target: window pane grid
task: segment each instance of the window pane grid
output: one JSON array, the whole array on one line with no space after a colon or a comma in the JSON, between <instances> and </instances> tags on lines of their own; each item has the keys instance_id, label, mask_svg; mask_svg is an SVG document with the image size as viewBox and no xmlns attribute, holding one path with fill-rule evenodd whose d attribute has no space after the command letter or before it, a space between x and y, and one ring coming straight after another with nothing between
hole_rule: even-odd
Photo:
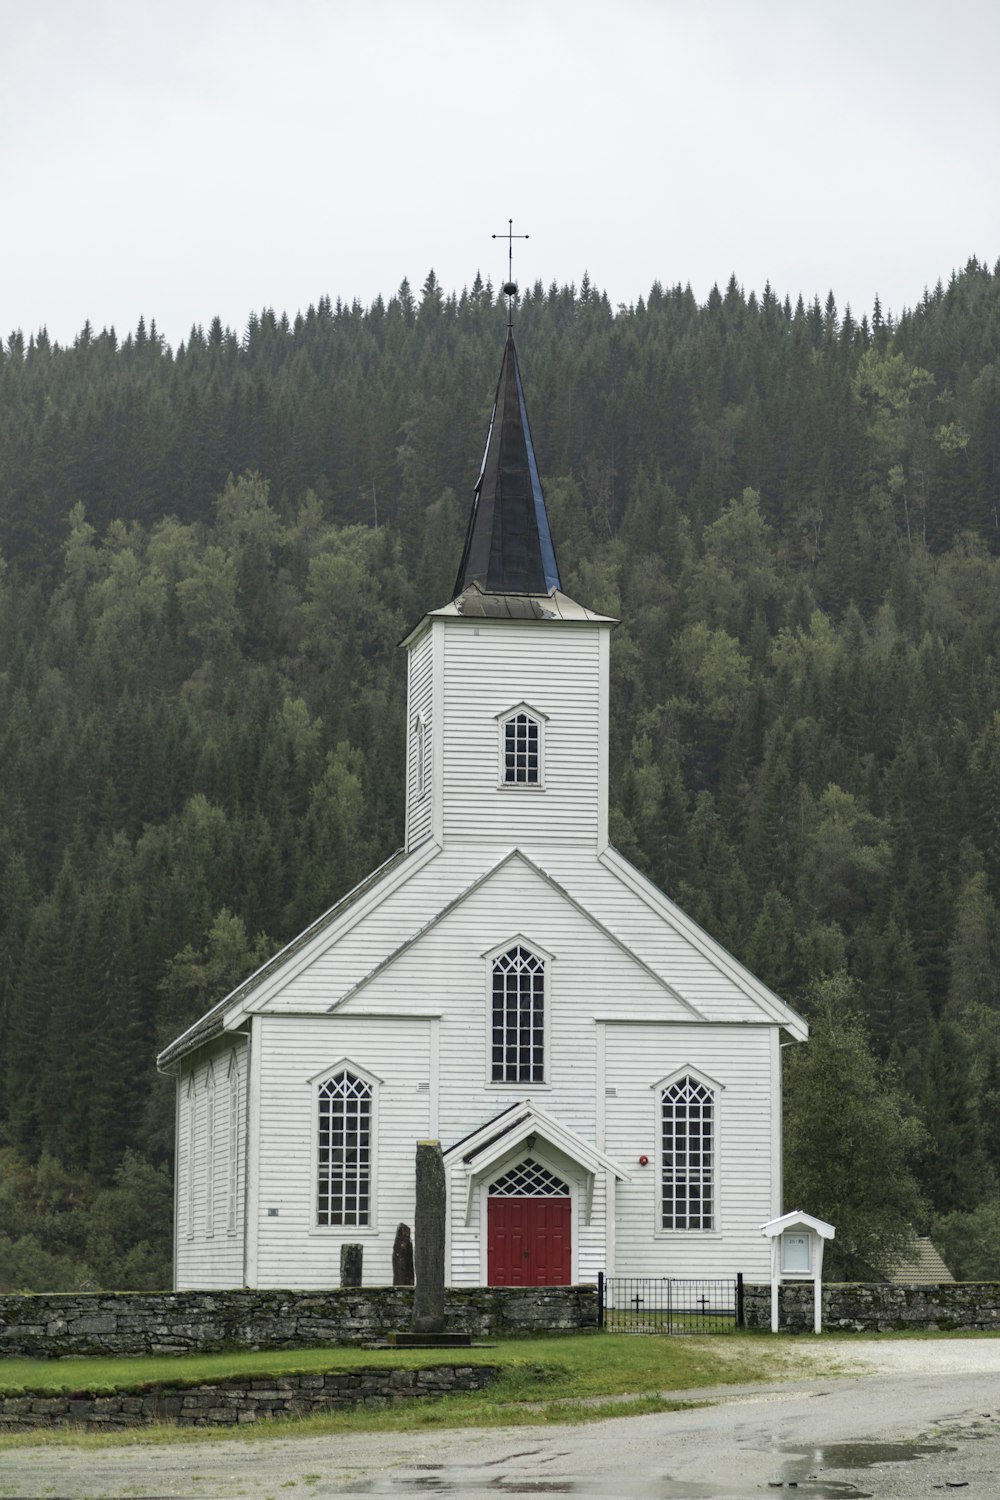
<instances>
[{"instance_id":1,"label":"window pane grid","mask_svg":"<svg viewBox=\"0 0 1000 1500\"><path fill-rule=\"evenodd\" d=\"M504 722L504 782L514 784L538 784L540 780L539 739L539 726L537 721L526 713L519 713Z\"/></svg>"},{"instance_id":2,"label":"window pane grid","mask_svg":"<svg viewBox=\"0 0 1000 1500\"><path fill-rule=\"evenodd\" d=\"M319 1086L318 1195L318 1224L323 1225L360 1226L369 1223L371 1155L371 1087L345 1071Z\"/></svg>"},{"instance_id":3,"label":"window pane grid","mask_svg":"<svg viewBox=\"0 0 1000 1500\"><path fill-rule=\"evenodd\" d=\"M519 945L493 962L492 1082L544 1082L544 963Z\"/></svg>"},{"instance_id":4,"label":"window pane grid","mask_svg":"<svg viewBox=\"0 0 1000 1500\"><path fill-rule=\"evenodd\" d=\"M711 1091L692 1078L683 1078L662 1092L662 1228L668 1229L712 1230L714 1225L714 1097Z\"/></svg>"}]
</instances>

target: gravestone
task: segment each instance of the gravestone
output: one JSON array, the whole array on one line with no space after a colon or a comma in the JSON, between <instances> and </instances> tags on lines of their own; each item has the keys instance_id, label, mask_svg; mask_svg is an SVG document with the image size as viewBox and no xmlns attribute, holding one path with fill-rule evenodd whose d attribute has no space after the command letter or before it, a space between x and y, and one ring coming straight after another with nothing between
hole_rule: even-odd
<instances>
[{"instance_id":1,"label":"gravestone","mask_svg":"<svg viewBox=\"0 0 1000 1500\"><path fill-rule=\"evenodd\" d=\"M412 1286L414 1282L414 1254L410 1228L406 1223L400 1223L397 1228L392 1255L393 1285L398 1286Z\"/></svg>"},{"instance_id":2,"label":"gravestone","mask_svg":"<svg viewBox=\"0 0 1000 1500\"><path fill-rule=\"evenodd\" d=\"M346 1243L341 1246L340 1259L341 1287L362 1287L363 1263L363 1245L359 1243Z\"/></svg>"}]
</instances>

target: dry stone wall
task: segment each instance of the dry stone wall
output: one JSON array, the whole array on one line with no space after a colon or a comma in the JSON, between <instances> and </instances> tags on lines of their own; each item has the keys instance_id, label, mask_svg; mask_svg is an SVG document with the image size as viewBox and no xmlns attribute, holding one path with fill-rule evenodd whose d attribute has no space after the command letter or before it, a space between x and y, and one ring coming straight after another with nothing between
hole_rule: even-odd
<instances>
[{"instance_id":1,"label":"dry stone wall","mask_svg":"<svg viewBox=\"0 0 1000 1500\"><path fill-rule=\"evenodd\" d=\"M912 1329L952 1331L973 1330L1000 1331L1000 1283L955 1283L928 1285L880 1283L862 1284L827 1284L822 1287L822 1321L824 1330L885 1332ZM780 1289L779 1329L785 1332L813 1331L813 1283L784 1283ZM771 1328L771 1286L744 1284L745 1323L748 1328Z\"/></svg>"},{"instance_id":2,"label":"dry stone wall","mask_svg":"<svg viewBox=\"0 0 1000 1500\"><path fill-rule=\"evenodd\" d=\"M238 1348L256 1350L367 1343L412 1326L413 1288L340 1288L325 1292L231 1290L210 1292L91 1294L32 1294L0 1296L0 1356L63 1357L73 1355L181 1354ZM445 1329L484 1338L489 1335L579 1331L597 1326L597 1294L594 1286L549 1288L487 1288L449 1289L446 1294Z\"/></svg>"},{"instance_id":3,"label":"dry stone wall","mask_svg":"<svg viewBox=\"0 0 1000 1500\"><path fill-rule=\"evenodd\" d=\"M79 1424L88 1428L141 1426L163 1421L186 1425L241 1425L262 1420L363 1407L383 1407L422 1397L481 1389L496 1379L500 1371L493 1365L441 1365L423 1369L364 1368L326 1374L288 1375L267 1379L239 1379L187 1388L164 1385L146 1391L97 1396L83 1392L52 1397L26 1395L0 1398L0 1429L14 1430Z\"/></svg>"}]
</instances>

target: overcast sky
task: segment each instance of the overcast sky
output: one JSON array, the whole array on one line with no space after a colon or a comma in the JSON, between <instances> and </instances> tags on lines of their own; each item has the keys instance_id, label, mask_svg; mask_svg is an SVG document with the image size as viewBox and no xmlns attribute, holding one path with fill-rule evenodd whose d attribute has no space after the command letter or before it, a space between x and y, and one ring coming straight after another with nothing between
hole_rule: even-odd
<instances>
[{"instance_id":1,"label":"overcast sky","mask_svg":"<svg viewBox=\"0 0 1000 1500\"><path fill-rule=\"evenodd\" d=\"M579 282L585 270L616 304L634 302L654 281L690 283L699 301L734 272L746 290L836 297L861 317L876 296L897 313L974 254L994 266L1000 254L1000 3L982 0L497 0L0 0L0 335L47 326L52 338L70 342L86 320L125 333L144 315L174 344L215 315L241 333L252 310L268 306L293 315L326 294L367 303L409 279L417 291L432 267L446 290L460 291L480 271L498 284L506 277L506 243L490 239L509 219L531 238L514 249L519 281Z\"/></svg>"}]
</instances>

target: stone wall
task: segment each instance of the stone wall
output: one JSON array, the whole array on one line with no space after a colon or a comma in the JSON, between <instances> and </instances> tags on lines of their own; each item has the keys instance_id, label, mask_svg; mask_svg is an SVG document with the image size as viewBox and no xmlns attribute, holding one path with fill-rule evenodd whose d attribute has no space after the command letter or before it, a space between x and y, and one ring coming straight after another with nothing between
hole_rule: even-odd
<instances>
[{"instance_id":1,"label":"stone wall","mask_svg":"<svg viewBox=\"0 0 1000 1500\"><path fill-rule=\"evenodd\" d=\"M822 1289L822 1323L824 1330L885 1332L918 1329L1000 1331L1000 1283L951 1283L930 1285L879 1283L863 1284L825 1284ZM813 1331L813 1287L811 1282L790 1282L780 1287L779 1328L786 1332ZM745 1323L748 1328L771 1328L771 1286L744 1284Z\"/></svg>"},{"instance_id":2,"label":"stone wall","mask_svg":"<svg viewBox=\"0 0 1000 1500\"><path fill-rule=\"evenodd\" d=\"M98 1396L83 1392L52 1397L31 1396L0 1397L0 1431L69 1425L120 1428L162 1422L201 1426L246 1424L266 1419L364 1407L382 1407L421 1397L480 1389L496 1379L500 1369L491 1365L440 1365L423 1369L365 1368L330 1374L286 1375L269 1379L235 1379L185 1388L166 1385L141 1391Z\"/></svg>"},{"instance_id":3,"label":"stone wall","mask_svg":"<svg viewBox=\"0 0 1000 1500\"><path fill-rule=\"evenodd\" d=\"M365 1343L411 1327L413 1289L403 1288L341 1288L323 1292L234 1290L212 1292L0 1295L0 1356L62 1357L72 1355L186 1354L235 1348L265 1349ZM575 1331L597 1327L597 1294L594 1286L549 1288L487 1288L449 1289L446 1294L446 1330L482 1336Z\"/></svg>"}]
</instances>

